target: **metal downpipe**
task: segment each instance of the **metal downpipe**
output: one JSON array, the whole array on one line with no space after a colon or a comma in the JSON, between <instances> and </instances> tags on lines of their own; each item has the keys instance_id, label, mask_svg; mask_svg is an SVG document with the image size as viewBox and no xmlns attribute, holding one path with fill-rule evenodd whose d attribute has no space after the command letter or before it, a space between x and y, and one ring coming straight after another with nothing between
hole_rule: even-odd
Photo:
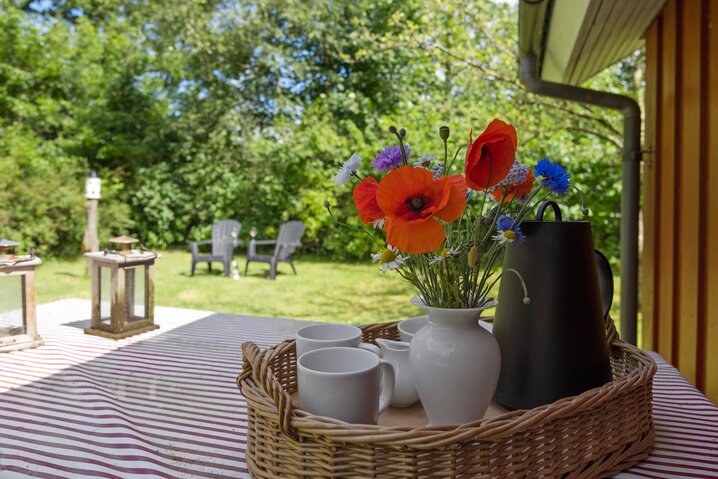
<instances>
[{"instance_id":1,"label":"metal downpipe","mask_svg":"<svg viewBox=\"0 0 718 479\"><path fill-rule=\"evenodd\" d=\"M622 168L621 221L620 227L621 275L620 309L621 335L624 340L635 345L637 340L638 286L638 239L640 187L641 137L641 111L636 101L627 96L541 80L537 75L535 55L526 55L519 59L520 78L527 90L531 92L560 99L584 103L621 111L624 118L623 136L624 140Z\"/></svg>"}]
</instances>

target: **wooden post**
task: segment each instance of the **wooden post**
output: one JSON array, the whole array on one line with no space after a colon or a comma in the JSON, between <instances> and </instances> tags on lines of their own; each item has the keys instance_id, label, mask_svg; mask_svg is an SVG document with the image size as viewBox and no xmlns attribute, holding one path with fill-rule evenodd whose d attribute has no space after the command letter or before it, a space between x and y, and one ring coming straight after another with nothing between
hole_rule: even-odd
<instances>
[{"instance_id":1,"label":"wooden post","mask_svg":"<svg viewBox=\"0 0 718 479\"><path fill-rule=\"evenodd\" d=\"M101 269L99 265L92 263L89 259L87 260L91 270L91 301L92 305L91 324L91 328L99 328L102 319L101 314ZM107 298L108 302L109 298Z\"/></svg>"},{"instance_id":2,"label":"wooden post","mask_svg":"<svg viewBox=\"0 0 718 479\"><path fill-rule=\"evenodd\" d=\"M24 318L23 316L25 334L34 338L37 338L36 313L35 288L35 272L33 267L27 271L22 277L23 306L24 314Z\"/></svg>"},{"instance_id":3,"label":"wooden post","mask_svg":"<svg viewBox=\"0 0 718 479\"><path fill-rule=\"evenodd\" d=\"M99 199L87 199L87 222L82 245L83 252L94 252L99 251L99 241L97 223L98 203ZM90 271L90 263L88 260L86 264L85 275L87 276Z\"/></svg>"},{"instance_id":4,"label":"wooden post","mask_svg":"<svg viewBox=\"0 0 718 479\"><path fill-rule=\"evenodd\" d=\"M99 200L95 199L87 199L87 223L83 241L85 252L94 252L99 251L99 243L97 223L98 215L98 204Z\"/></svg>"},{"instance_id":5,"label":"wooden post","mask_svg":"<svg viewBox=\"0 0 718 479\"><path fill-rule=\"evenodd\" d=\"M85 197L87 201L87 222L84 236L82 246L83 253L99 251L100 245L99 241L97 224L98 212L98 202L101 197L101 181L96 172L92 169L86 179L85 186ZM84 273L88 275L90 271L89 262Z\"/></svg>"}]
</instances>

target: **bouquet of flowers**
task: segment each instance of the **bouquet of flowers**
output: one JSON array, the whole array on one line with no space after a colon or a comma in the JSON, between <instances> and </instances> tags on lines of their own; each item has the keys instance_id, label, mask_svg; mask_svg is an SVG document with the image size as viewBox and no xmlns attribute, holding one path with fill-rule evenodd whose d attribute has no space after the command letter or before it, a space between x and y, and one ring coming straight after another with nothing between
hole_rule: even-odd
<instances>
[{"instance_id":1,"label":"bouquet of flowers","mask_svg":"<svg viewBox=\"0 0 718 479\"><path fill-rule=\"evenodd\" d=\"M510 272L518 276L524 288L524 302L528 304L529 298L519 272L512 270L499 271L497 263L507 245L513 243L521 244L524 239L520 224L536 205L552 194L563 195L569 190L569 175L562 166L547 159L540 160L532 169L516 160L517 136L513 126L495 118L475 140L470 133L468 144L459 145L453 157L449 157L450 128L443 126L438 130L444 147L442 157L422 156L413 161L411 148L405 143L407 131L391 126L388 131L396 137L398 144L387 147L370 162L380 179L358 173L362 159L355 153L342 167L334 179L340 186L354 179L353 199L362 222L374 228L358 228L371 238L379 250L371 257L382 265L383 271L394 270L414 287L426 305L439 308L481 308L491 303L489 293L503 274ZM466 147L463 174L451 174L461 166L455 161ZM354 228L338 221L331 211L331 205L325 201L325 206L336 222Z\"/></svg>"}]
</instances>

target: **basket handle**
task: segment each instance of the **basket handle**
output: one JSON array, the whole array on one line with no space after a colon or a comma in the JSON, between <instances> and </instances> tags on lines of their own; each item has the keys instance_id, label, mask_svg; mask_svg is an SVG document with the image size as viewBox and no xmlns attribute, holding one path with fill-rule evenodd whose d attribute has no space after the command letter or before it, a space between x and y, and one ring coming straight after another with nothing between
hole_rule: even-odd
<instances>
[{"instance_id":1,"label":"basket handle","mask_svg":"<svg viewBox=\"0 0 718 479\"><path fill-rule=\"evenodd\" d=\"M274 374L270 367L270 359L267 354L274 355L269 352L264 354L254 342L244 342L241 347L243 356L243 369L237 380L238 388L242 381L252 376L265 392L272 400L278 411L279 417L279 425L282 432L291 437L296 437L296 433L290 424L291 419L293 415L293 409L290 395L284 390L274 376ZM286 340L276 348L273 348L275 353L282 351L292 343Z\"/></svg>"},{"instance_id":2,"label":"basket handle","mask_svg":"<svg viewBox=\"0 0 718 479\"><path fill-rule=\"evenodd\" d=\"M615 326L614 322L610 315L611 314L606 314L604 318L606 331L607 335L607 341L609 346L612 346L612 344L620 339L619 333Z\"/></svg>"}]
</instances>

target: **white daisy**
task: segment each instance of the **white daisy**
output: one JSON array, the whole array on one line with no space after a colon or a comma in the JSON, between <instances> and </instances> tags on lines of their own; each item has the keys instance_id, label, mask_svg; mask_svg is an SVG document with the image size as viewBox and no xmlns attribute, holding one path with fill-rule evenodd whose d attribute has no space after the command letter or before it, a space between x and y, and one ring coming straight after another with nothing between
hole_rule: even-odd
<instances>
[{"instance_id":1,"label":"white daisy","mask_svg":"<svg viewBox=\"0 0 718 479\"><path fill-rule=\"evenodd\" d=\"M517 233L510 229L503 231L499 231L497 235L492 236L492 239L496 240L502 245L508 243L513 243L517 238Z\"/></svg>"},{"instance_id":2,"label":"white daisy","mask_svg":"<svg viewBox=\"0 0 718 479\"><path fill-rule=\"evenodd\" d=\"M430 265L438 264L444 261L448 257L456 255L459 253L459 248L460 247L456 246L452 248L445 248L436 256L430 261Z\"/></svg>"},{"instance_id":3,"label":"white daisy","mask_svg":"<svg viewBox=\"0 0 718 479\"><path fill-rule=\"evenodd\" d=\"M413 163L414 166L419 167L428 167L432 165L434 163L435 159L435 155L425 155L418 158L418 160Z\"/></svg>"},{"instance_id":4,"label":"white daisy","mask_svg":"<svg viewBox=\"0 0 718 479\"><path fill-rule=\"evenodd\" d=\"M360 156L354 153L342 166L334 177L334 181L339 185L343 185L348 182L351 178L356 172L362 160Z\"/></svg>"},{"instance_id":5,"label":"white daisy","mask_svg":"<svg viewBox=\"0 0 718 479\"><path fill-rule=\"evenodd\" d=\"M386 272L388 270L395 270L401 267L405 263L405 258L399 254L399 250L389 244L388 246L379 253L372 254L372 260L382 264L382 272Z\"/></svg>"}]
</instances>

